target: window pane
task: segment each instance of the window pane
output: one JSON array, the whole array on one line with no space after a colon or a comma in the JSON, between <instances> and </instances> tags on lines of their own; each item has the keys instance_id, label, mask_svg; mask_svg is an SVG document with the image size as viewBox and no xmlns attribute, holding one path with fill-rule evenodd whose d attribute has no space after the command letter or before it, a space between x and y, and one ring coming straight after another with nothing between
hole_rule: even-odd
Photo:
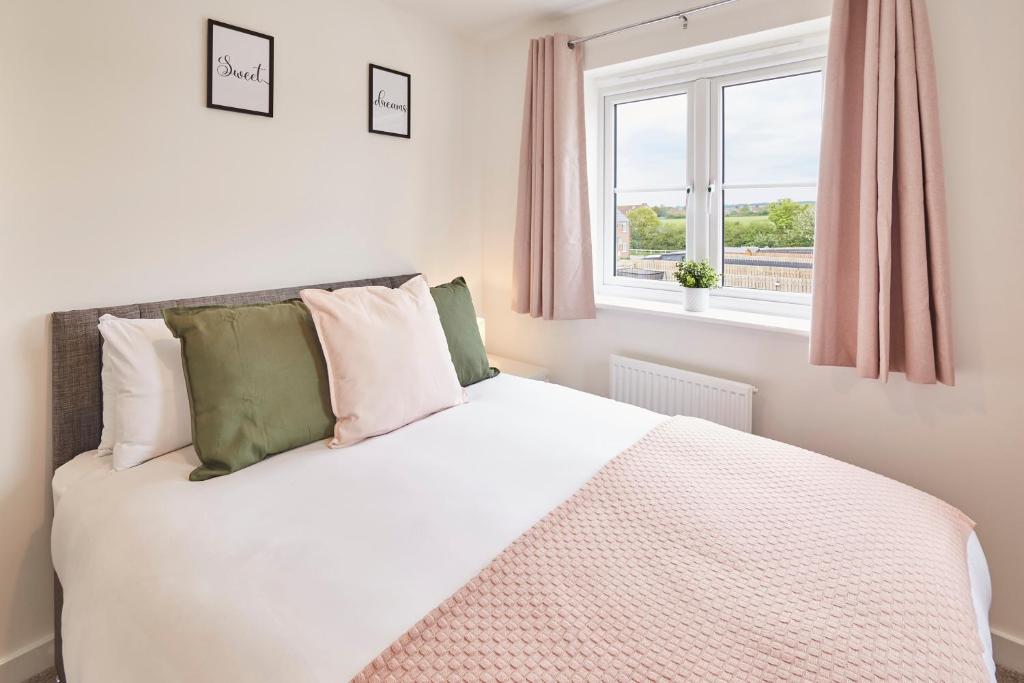
<instances>
[{"instance_id":1,"label":"window pane","mask_svg":"<svg viewBox=\"0 0 1024 683\"><path fill-rule=\"evenodd\" d=\"M817 182L822 110L822 72L804 74L723 87L723 135L724 157L723 182L727 184L747 184L801 182Z\"/></svg>"},{"instance_id":2,"label":"window pane","mask_svg":"<svg viewBox=\"0 0 1024 683\"><path fill-rule=\"evenodd\" d=\"M726 190L723 197L724 246L723 251L723 286L789 293L811 293L816 188L756 189Z\"/></svg>"},{"instance_id":3,"label":"window pane","mask_svg":"<svg viewBox=\"0 0 1024 683\"><path fill-rule=\"evenodd\" d=\"M615 111L616 139L616 187L627 190L654 189L686 186L686 158L687 102L685 93L616 105Z\"/></svg>"},{"instance_id":4,"label":"window pane","mask_svg":"<svg viewBox=\"0 0 1024 683\"><path fill-rule=\"evenodd\" d=\"M685 258L686 240L686 196L684 192L645 192L641 193L619 193L616 198L615 225L615 272L617 276L646 280L670 280L677 263Z\"/></svg>"}]
</instances>

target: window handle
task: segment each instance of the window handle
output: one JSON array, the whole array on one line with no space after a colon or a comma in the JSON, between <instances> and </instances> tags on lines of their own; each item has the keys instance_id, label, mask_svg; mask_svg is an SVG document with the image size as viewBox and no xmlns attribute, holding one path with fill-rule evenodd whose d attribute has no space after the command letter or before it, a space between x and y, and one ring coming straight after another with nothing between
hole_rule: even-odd
<instances>
[{"instance_id":1,"label":"window handle","mask_svg":"<svg viewBox=\"0 0 1024 683\"><path fill-rule=\"evenodd\" d=\"M708 200L706 203L706 212L709 217L712 213L712 204L711 199L716 189L716 185L714 181L710 181L707 186Z\"/></svg>"}]
</instances>

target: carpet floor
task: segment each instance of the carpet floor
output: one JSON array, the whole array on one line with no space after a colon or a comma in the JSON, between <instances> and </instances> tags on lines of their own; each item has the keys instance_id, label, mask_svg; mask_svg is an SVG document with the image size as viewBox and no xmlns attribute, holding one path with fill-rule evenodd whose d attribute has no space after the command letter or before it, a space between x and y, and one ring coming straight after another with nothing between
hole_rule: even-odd
<instances>
[{"instance_id":1,"label":"carpet floor","mask_svg":"<svg viewBox=\"0 0 1024 683\"><path fill-rule=\"evenodd\" d=\"M1024 673L1012 671L1001 667L997 667L997 683L1024 683Z\"/></svg>"}]
</instances>

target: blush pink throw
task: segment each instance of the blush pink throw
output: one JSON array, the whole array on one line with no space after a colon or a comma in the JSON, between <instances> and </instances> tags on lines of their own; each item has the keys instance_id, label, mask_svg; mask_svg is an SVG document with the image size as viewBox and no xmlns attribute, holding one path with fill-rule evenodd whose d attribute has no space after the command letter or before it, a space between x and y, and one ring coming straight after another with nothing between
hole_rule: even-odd
<instances>
[{"instance_id":1,"label":"blush pink throw","mask_svg":"<svg viewBox=\"0 0 1024 683\"><path fill-rule=\"evenodd\" d=\"M383 652L356 677L356 681L652 681L656 680L987 681L969 588L965 545L973 524L964 514L928 494L837 460L691 418L676 418L661 425L617 457L577 493L513 543L481 573Z\"/></svg>"}]
</instances>

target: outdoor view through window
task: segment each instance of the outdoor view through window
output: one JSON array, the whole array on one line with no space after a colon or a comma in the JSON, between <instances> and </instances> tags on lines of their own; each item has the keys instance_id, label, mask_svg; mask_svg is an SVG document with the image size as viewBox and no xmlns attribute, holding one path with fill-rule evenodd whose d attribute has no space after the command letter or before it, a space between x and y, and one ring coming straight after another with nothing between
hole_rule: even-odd
<instances>
[{"instance_id":1,"label":"outdoor view through window","mask_svg":"<svg viewBox=\"0 0 1024 683\"><path fill-rule=\"evenodd\" d=\"M678 262L686 259L687 221L694 220L693 230L707 231L714 250L720 250L724 286L785 293L810 293L812 271L815 205L821 122L822 75L820 71L767 78L711 81L711 97L716 99L718 117L709 130L696 130L693 140L688 140L686 92L619 103L615 108L615 176L614 255L616 276L642 280L669 281ZM704 155L712 160L711 176L722 183L709 196L712 206L703 216L687 216L686 172L689 146L707 145Z\"/></svg>"}]
</instances>

